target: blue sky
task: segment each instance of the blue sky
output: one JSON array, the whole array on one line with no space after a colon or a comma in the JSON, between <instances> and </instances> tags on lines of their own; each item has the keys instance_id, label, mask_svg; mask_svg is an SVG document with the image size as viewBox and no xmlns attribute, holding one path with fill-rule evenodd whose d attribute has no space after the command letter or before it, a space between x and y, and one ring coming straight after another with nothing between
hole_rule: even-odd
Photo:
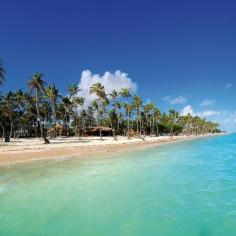
<instances>
[{"instance_id":1,"label":"blue sky","mask_svg":"<svg viewBox=\"0 0 236 236\"><path fill-rule=\"evenodd\" d=\"M138 85L137 92L147 100L154 102L164 111L171 107L181 111L191 111L195 114L207 117L209 119L220 121L224 129L236 131L236 109L235 104L236 92L236 3L232 1L206 1L173 1L143 0L109 1L99 0L73 1L47 0L33 1L1 0L1 6L0 57L4 62L7 73L4 90L26 88L29 76L36 71L42 72L45 76L45 80L49 83L55 82L63 94L68 84L80 81L82 71L90 70L92 74L98 74L102 75L107 71L114 74L116 70L127 73L129 78Z\"/></svg>"}]
</instances>

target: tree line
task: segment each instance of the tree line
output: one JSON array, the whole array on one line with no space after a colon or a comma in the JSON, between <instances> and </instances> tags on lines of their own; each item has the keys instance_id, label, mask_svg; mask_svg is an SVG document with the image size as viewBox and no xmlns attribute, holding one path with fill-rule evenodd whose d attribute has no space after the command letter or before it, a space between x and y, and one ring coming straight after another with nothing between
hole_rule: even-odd
<instances>
[{"instance_id":1,"label":"tree line","mask_svg":"<svg viewBox=\"0 0 236 236\"><path fill-rule=\"evenodd\" d=\"M104 87L101 83L95 83L90 88L90 94L95 94L96 98L86 107L84 106L85 98L80 95L80 90L77 84L70 84L67 89L67 95L61 95L55 84L47 85L42 73L35 73L30 78L28 82L28 91L21 90L5 92L7 93L0 92L0 135L3 140L8 141L12 138L27 137L44 137L49 136L53 137L62 136L76 136L80 138L84 135L99 135L101 139L103 134L109 134L114 136L123 135L128 137L137 136L142 137L146 135L181 134L200 134L220 132L218 124L190 114L184 116L175 110L170 109L168 113L163 112L153 103L144 103L142 98L136 94L132 94L130 88L124 88L119 91L113 90L111 93L107 94ZM5 72L3 64L0 60L0 86L4 85Z\"/></svg>"}]
</instances>

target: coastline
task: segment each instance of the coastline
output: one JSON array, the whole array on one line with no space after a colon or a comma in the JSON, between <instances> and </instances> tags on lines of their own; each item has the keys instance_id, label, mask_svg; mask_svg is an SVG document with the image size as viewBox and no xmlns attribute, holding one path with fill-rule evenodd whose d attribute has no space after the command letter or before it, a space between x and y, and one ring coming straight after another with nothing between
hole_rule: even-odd
<instances>
[{"instance_id":1,"label":"coastline","mask_svg":"<svg viewBox=\"0 0 236 236\"><path fill-rule=\"evenodd\" d=\"M148 147L156 146L164 144L169 144L182 141L187 141L195 139L210 137L214 136L225 135L223 134L205 134L207 135L174 136L146 137L145 141L139 138L135 138L127 139L127 137L118 137L116 141L111 137L104 137L103 141L100 141L98 137L83 137L82 139L74 138L58 138L50 140L51 144L45 145L41 139L32 138L30 139L20 139L8 144L0 143L0 166L7 166L15 164L21 164L40 160L44 160L64 158L83 158L87 156L99 155L103 154L123 152L147 148Z\"/></svg>"}]
</instances>

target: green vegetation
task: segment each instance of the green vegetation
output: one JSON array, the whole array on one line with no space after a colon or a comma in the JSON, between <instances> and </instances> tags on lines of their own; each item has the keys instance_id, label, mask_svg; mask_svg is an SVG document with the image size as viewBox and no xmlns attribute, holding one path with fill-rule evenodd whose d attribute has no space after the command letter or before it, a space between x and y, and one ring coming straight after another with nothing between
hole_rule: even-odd
<instances>
[{"instance_id":1,"label":"green vegetation","mask_svg":"<svg viewBox=\"0 0 236 236\"><path fill-rule=\"evenodd\" d=\"M113 90L111 94L107 94L103 85L99 83L93 84L90 89L90 94L95 94L97 98L88 107L84 108L84 104L85 98L79 95L80 91L77 85L73 84L68 87L68 95L61 96L55 84L47 86L42 73L34 73L28 82L29 91L11 91L7 93L0 93L0 136L8 142L11 138L26 137L44 137L48 136L55 137L59 135L80 137L89 133L99 135L102 140L102 133L111 134L116 138L116 135L125 135L129 138L133 136L149 135L176 134L199 134L219 132L218 124L189 114L186 116L181 116L177 111L170 109L168 113L163 113L152 103L144 104L140 96L132 94L130 89L124 88L120 91ZM0 63L0 86L3 86L5 72L1 60Z\"/></svg>"}]
</instances>

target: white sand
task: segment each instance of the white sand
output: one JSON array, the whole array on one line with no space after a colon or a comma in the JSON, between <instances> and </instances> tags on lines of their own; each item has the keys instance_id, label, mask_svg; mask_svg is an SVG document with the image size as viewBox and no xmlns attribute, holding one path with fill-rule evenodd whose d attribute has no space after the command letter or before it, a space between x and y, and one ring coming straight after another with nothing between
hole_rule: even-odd
<instances>
[{"instance_id":1,"label":"white sand","mask_svg":"<svg viewBox=\"0 0 236 236\"><path fill-rule=\"evenodd\" d=\"M18 162L22 162L39 159L45 159L50 157L73 156L84 156L92 154L115 152L118 152L127 150L131 150L139 148L144 148L150 146L166 143L170 143L178 141L190 140L192 139L204 137L210 135L200 135L196 136L175 136L145 137L145 141L139 138L133 138L129 139L126 137L118 136L116 141L111 137L103 137L102 142L99 137L83 137L80 139L76 137L63 138L59 137L55 139L50 139L50 144L45 145L43 139L39 138L28 138L13 140L9 143L5 143L2 141L0 141L0 165L5 164L9 164Z\"/></svg>"}]
</instances>

